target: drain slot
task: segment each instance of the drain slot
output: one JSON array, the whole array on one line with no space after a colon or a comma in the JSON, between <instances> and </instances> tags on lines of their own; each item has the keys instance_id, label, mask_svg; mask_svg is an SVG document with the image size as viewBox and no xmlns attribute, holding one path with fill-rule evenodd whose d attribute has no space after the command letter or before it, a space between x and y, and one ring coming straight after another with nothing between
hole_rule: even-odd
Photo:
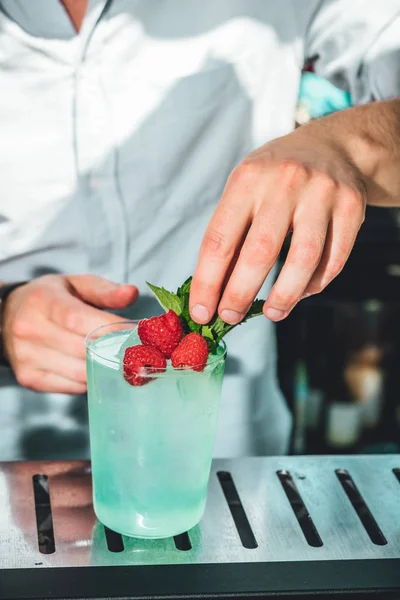
<instances>
[{"instance_id":1,"label":"drain slot","mask_svg":"<svg viewBox=\"0 0 400 600\"><path fill-rule=\"evenodd\" d=\"M305 538L308 544L313 547L322 547L323 543L305 504L290 473L285 470L279 470L277 475L284 490Z\"/></svg>"},{"instance_id":2,"label":"drain slot","mask_svg":"<svg viewBox=\"0 0 400 600\"><path fill-rule=\"evenodd\" d=\"M231 474L225 471L221 471L217 473L217 475L219 481L237 530L243 546L248 549L254 549L258 547L258 545L245 511L241 501Z\"/></svg>"},{"instance_id":3,"label":"drain slot","mask_svg":"<svg viewBox=\"0 0 400 600\"><path fill-rule=\"evenodd\" d=\"M114 531L105 526L104 527L105 534L108 550L114 553L119 553L124 551L124 545L123 540L121 534Z\"/></svg>"},{"instance_id":4,"label":"drain slot","mask_svg":"<svg viewBox=\"0 0 400 600\"><path fill-rule=\"evenodd\" d=\"M335 473L361 522L373 543L381 546L386 545L387 541L374 518L365 501L351 476L347 470L337 469Z\"/></svg>"},{"instance_id":5,"label":"drain slot","mask_svg":"<svg viewBox=\"0 0 400 600\"><path fill-rule=\"evenodd\" d=\"M187 532L174 536L174 541L176 549L180 551L188 551L192 549L190 538Z\"/></svg>"},{"instance_id":6,"label":"drain slot","mask_svg":"<svg viewBox=\"0 0 400 600\"><path fill-rule=\"evenodd\" d=\"M43 554L51 554L55 552L55 543L54 532L51 508L48 477L42 474L36 474L32 477L34 497L39 551Z\"/></svg>"}]
</instances>

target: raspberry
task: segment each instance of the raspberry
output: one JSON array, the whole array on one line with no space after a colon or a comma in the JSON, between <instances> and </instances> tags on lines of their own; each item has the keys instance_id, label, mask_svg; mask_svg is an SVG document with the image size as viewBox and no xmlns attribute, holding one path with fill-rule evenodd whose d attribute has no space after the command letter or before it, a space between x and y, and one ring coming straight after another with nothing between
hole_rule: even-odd
<instances>
[{"instance_id":1,"label":"raspberry","mask_svg":"<svg viewBox=\"0 0 400 600\"><path fill-rule=\"evenodd\" d=\"M138 327L138 333L141 341L144 345L152 346L158 349L166 358L170 358L172 353L178 345L183 335L182 325L179 318L173 310L169 310L168 312L160 316L140 321Z\"/></svg>"},{"instance_id":2,"label":"raspberry","mask_svg":"<svg viewBox=\"0 0 400 600\"><path fill-rule=\"evenodd\" d=\"M147 375L154 373L164 372L166 368L166 360L163 354L156 348L149 346L135 345L137 346L128 347L125 351L123 365L124 378L131 386L141 386L153 380Z\"/></svg>"},{"instance_id":3,"label":"raspberry","mask_svg":"<svg viewBox=\"0 0 400 600\"><path fill-rule=\"evenodd\" d=\"M208 356L208 348L206 340L201 334L193 332L184 337L172 354L171 358L172 364L174 368L180 368L189 367L194 370L199 372L203 371L206 365Z\"/></svg>"}]
</instances>

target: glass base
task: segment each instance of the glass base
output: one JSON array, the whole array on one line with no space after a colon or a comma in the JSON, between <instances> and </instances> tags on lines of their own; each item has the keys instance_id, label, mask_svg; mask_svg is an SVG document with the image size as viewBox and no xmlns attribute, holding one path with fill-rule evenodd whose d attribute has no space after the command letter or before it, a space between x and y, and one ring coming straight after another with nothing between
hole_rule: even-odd
<instances>
[{"instance_id":1,"label":"glass base","mask_svg":"<svg viewBox=\"0 0 400 600\"><path fill-rule=\"evenodd\" d=\"M158 540L169 539L173 537L181 535L185 533L197 525L199 523L194 523L189 529L185 529L185 531L181 531L163 536L157 535L159 536L147 536L128 533L120 531L115 531L124 537L128 537L132 539L147 540Z\"/></svg>"},{"instance_id":2,"label":"glass base","mask_svg":"<svg viewBox=\"0 0 400 600\"><path fill-rule=\"evenodd\" d=\"M127 537L135 539L147 540L168 539L185 533L199 524L204 512L204 506L202 511L198 511L194 514L192 519L181 519L176 528L172 527L169 522L169 526L159 527L160 532L156 533L155 531L147 530L149 534L145 534L146 528L143 528L143 531L128 531L123 527L119 526L116 522L106 518L102 518L101 511L99 511L99 515L95 508L96 515L100 523L114 532Z\"/></svg>"}]
</instances>

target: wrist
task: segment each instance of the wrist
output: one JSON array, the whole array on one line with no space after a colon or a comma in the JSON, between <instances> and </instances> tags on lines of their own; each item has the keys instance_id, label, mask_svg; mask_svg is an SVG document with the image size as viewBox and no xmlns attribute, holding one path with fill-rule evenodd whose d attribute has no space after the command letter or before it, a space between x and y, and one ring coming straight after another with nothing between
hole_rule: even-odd
<instances>
[{"instance_id":1,"label":"wrist","mask_svg":"<svg viewBox=\"0 0 400 600\"><path fill-rule=\"evenodd\" d=\"M13 291L19 287L26 284L28 282L24 281L20 282L7 283L1 282L0 287L0 366L8 366L9 364L7 359L5 355L3 335L3 328L4 312L6 303L8 298Z\"/></svg>"},{"instance_id":2,"label":"wrist","mask_svg":"<svg viewBox=\"0 0 400 600\"><path fill-rule=\"evenodd\" d=\"M373 105L364 105L337 112L309 123L301 128L330 145L339 155L355 169L358 177L363 183L365 188L369 187L371 181L375 180L380 170L387 159L388 151L387 145L380 135L380 128L370 126L380 107L378 102Z\"/></svg>"}]
</instances>

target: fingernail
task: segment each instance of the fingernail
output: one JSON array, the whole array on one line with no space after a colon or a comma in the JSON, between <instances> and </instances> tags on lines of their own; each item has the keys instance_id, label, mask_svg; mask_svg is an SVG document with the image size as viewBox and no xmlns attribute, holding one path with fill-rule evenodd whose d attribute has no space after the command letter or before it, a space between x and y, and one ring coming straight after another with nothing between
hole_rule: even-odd
<instances>
[{"instance_id":1,"label":"fingernail","mask_svg":"<svg viewBox=\"0 0 400 600\"><path fill-rule=\"evenodd\" d=\"M242 319L244 315L241 313L232 310L226 309L221 312L221 317L223 321L229 324L235 324L239 323Z\"/></svg>"},{"instance_id":2,"label":"fingernail","mask_svg":"<svg viewBox=\"0 0 400 600\"><path fill-rule=\"evenodd\" d=\"M210 319L210 317L208 309L204 306L196 304L191 310L191 314L193 318L197 321L202 322L208 322Z\"/></svg>"},{"instance_id":3,"label":"fingernail","mask_svg":"<svg viewBox=\"0 0 400 600\"><path fill-rule=\"evenodd\" d=\"M266 316L270 319L274 321L276 321L280 320L284 318L286 314L286 311L279 310L274 308L267 308L266 311Z\"/></svg>"}]
</instances>

